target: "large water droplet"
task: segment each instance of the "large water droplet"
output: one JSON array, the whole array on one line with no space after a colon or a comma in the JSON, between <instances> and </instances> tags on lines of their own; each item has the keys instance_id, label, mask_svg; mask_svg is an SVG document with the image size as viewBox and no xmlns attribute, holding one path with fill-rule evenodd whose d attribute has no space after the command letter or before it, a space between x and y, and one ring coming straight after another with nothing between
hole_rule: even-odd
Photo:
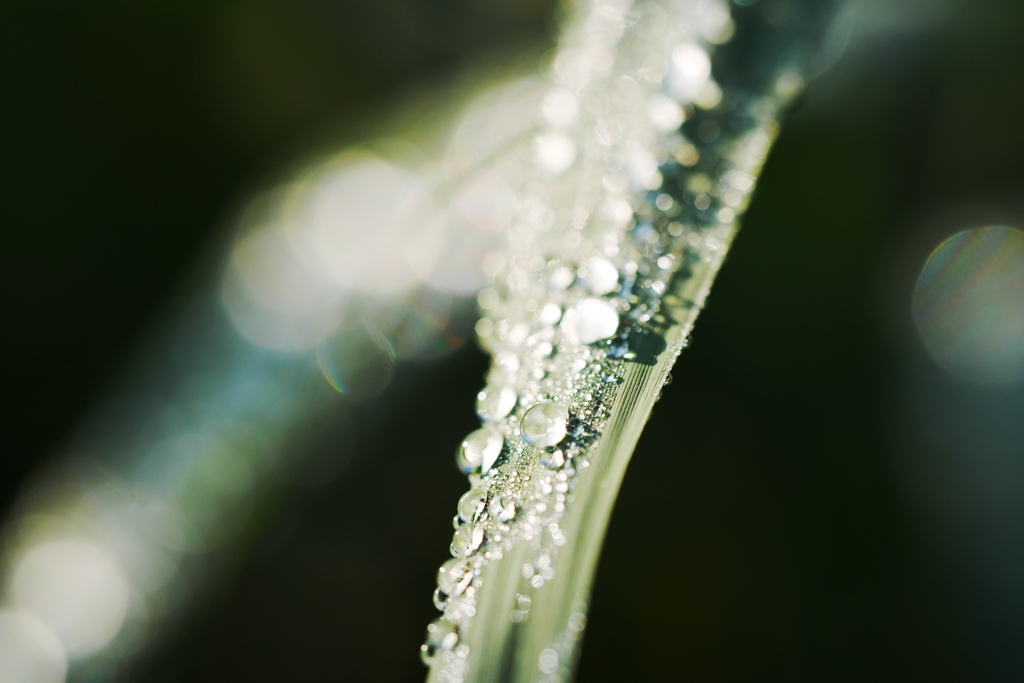
<instances>
[{"instance_id":1,"label":"large water droplet","mask_svg":"<svg viewBox=\"0 0 1024 683\"><path fill-rule=\"evenodd\" d=\"M567 430L568 413L563 407L557 404L548 402L535 405L524 414L521 424L521 436L526 443L540 447L548 447L556 445L565 437Z\"/></svg>"},{"instance_id":2,"label":"large water droplet","mask_svg":"<svg viewBox=\"0 0 1024 683\"><path fill-rule=\"evenodd\" d=\"M619 274L615 266L605 258L593 258L586 264L586 274L583 279L584 283L589 291L595 295L602 295L610 293L616 289L618 285Z\"/></svg>"},{"instance_id":3,"label":"large water droplet","mask_svg":"<svg viewBox=\"0 0 1024 683\"><path fill-rule=\"evenodd\" d=\"M511 387L503 386L489 385L478 394L476 407L479 417L486 422L495 422L507 416L515 406L517 399L516 393Z\"/></svg>"},{"instance_id":4,"label":"large water droplet","mask_svg":"<svg viewBox=\"0 0 1024 683\"><path fill-rule=\"evenodd\" d=\"M502 451L504 439L501 433L495 428L491 426L485 426L467 436L460 446L457 457L457 463L460 469L467 474L477 471L486 472L493 466Z\"/></svg>"},{"instance_id":5,"label":"large water droplet","mask_svg":"<svg viewBox=\"0 0 1024 683\"><path fill-rule=\"evenodd\" d=\"M447 619L441 618L427 626L426 640L421 647L421 657L424 662L429 665L433 663L434 659L439 653L450 651L458 644L459 637L456 625Z\"/></svg>"},{"instance_id":6,"label":"large water droplet","mask_svg":"<svg viewBox=\"0 0 1024 683\"><path fill-rule=\"evenodd\" d=\"M451 550L452 555L456 557L464 557L472 554L480 547L484 539L484 529L475 523L467 523L459 528L453 535Z\"/></svg>"},{"instance_id":7,"label":"large water droplet","mask_svg":"<svg viewBox=\"0 0 1024 683\"><path fill-rule=\"evenodd\" d=\"M444 563L439 569L437 579L438 589L447 596L456 597L462 594L473 580L473 567L468 559L454 558Z\"/></svg>"},{"instance_id":8,"label":"large water droplet","mask_svg":"<svg viewBox=\"0 0 1024 683\"><path fill-rule=\"evenodd\" d=\"M462 520L468 522L477 522L484 511L486 505L487 491L480 489L472 489L463 495L458 504L458 513Z\"/></svg>"},{"instance_id":9,"label":"large water droplet","mask_svg":"<svg viewBox=\"0 0 1024 683\"><path fill-rule=\"evenodd\" d=\"M586 345L613 336L617 331L619 323L619 318L617 310L612 302L604 299L588 298L577 303L566 312L562 319L562 326L568 339L574 343Z\"/></svg>"}]
</instances>

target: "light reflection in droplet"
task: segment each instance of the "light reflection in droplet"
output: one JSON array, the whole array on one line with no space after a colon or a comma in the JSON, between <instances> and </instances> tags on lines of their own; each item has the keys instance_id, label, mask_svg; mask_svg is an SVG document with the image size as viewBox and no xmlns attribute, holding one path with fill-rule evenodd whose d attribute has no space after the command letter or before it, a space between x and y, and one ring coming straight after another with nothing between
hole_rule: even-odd
<instances>
[{"instance_id":1,"label":"light reflection in droplet","mask_svg":"<svg viewBox=\"0 0 1024 683\"><path fill-rule=\"evenodd\" d=\"M930 353L947 370L960 378L987 384L1006 384L1024 379L1024 231L1005 227L985 227L960 232L945 240L929 257L916 283L913 298L913 315L915 323Z\"/></svg>"}]
</instances>

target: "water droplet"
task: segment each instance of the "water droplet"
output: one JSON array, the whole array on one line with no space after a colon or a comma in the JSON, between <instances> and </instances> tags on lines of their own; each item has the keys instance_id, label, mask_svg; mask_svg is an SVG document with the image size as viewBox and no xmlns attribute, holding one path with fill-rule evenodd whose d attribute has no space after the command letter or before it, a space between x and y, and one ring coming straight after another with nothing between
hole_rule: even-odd
<instances>
[{"instance_id":1,"label":"water droplet","mask_svg":"<svg viewBox=\"0 0 1024 683\"><path fill-rule=\"evenodd\" d=\"M676 47L672 55L673 69L670 75L670 90L672 95L680 100L691 100L696 97L711 75L711 62L707 52L699 46L693 43L685 43Z\"/></svg>"},{"instance_id":2,"label":"water droplet","mask_svg":"<svg viewBox=\"0 0 1024 683\"><path fill-rule=\"evenodd\" d=\"M543 448L553 446L560 442L566 435L568 416L567 411L561 406L551 402L535 405L524 414L521 424L521 434L524 441L529 444Z\"/></svg>"},{"instance_id":3,"label":"water droplet","mask_svg":"<svg viewBox=\"0 0 1024 683\"><path fill-rule=\"evenodd\" d=\"M456 557L464 557L473 554L481 545L484 539L484 529L475 523L467 523L459 528L453 535L451 550L452 555Z\"/></svg>"},{"instance_id":4,"label":"water droplet","mask_svg":"<svg viewBox=\"0 0 1024 683\"><path fill-rule=\"evenodd\" d=\"M432 597L435 607L440 611L444 611L448 603L449 597L438 588L434 592Z\"/></svg>"},{"instance_id":5,"label":"water droplet","mask_svg":"<svg viewBox=\"0 0 1024 683\"><path fill-rule=\"evenodd\" d=\"M473 432L462 442L457 457L457 464L464 473L472 473L476 471L486 472L494 465L502 450L504 443L504 439L501 433L495 428L491 426L486 426Z\"/></svg>"},{"instance_id":6,"label":"water droplet","mask_svg":"<svg viewBox=\"0 0 1024 683\"><path fill-rule=\"evenodd\" d=\"M544 341L537 344L533 349L533 355L540 358L545 358L550 356L554 350L553 346L550 342Z\"/></svg>"},{"instance_id":7,"label":"water droplet","mask_svg":"<svg viewBox=\"0 0 1024 683\"><path fill-rule=\"evenodd\" d=\"M437 579L438 589L447 596L457 597L466 591L473 578L473 569L469 560L456 558L447 561L439 568Z\"/></svg>"},{"instance_id":8,"label":"water droplet","mask_svg":"<svg viewBox=\"0 0 1024 683\"><path fill-rule=\"evenodd\" d=\"M477 522L486 508L487 491L480 489L472 489L463 495L458 504L458 513L462 520L468 522Z\"/></svg>"},{"instance_id":9,"label":"water droplet","mask_svg":"<svg viewBox=\"0 0 1024 683\"><path fill-rule=\"evenodd\" d=\"M562 450L557 449L551 452L546 452L542 453L539 460L544 467L551 469L559 469L565 465L565 456Z\"/></svg>"},{"instance_id":10,"label":"water droplet","mask_svg":"<svg viewBox=\"0 0 1024 683\"><path fill-rule=\"evenodd\" d=\"M588 431L587 426L579 417L573 416L568 420L568 434L574 439L579 440L585 437Z\"/></svg>"},{"instance_id":11,"label":"water droplet","mask_svg":"<svg viewBox=\"0 0 1024 683\"><path fill-rule=\"evenodd\" d=\"M566 312L562 320L562 326L568 339L574 343L586 345L614 335L618 329L619 321L618 313L613 303L605 299L587 298L577 303Z\"/></svg>"},{"instance_id":12,"label":"water droplet","mask_svg":"<svg viewBox=\"0 0 1024 683\"><path fill-rule=\"evenodd\" d=\"M608 260L601 258L594 258L587 263L585 276L583 280L586 287L593 295L602 295L610 293L618 287L619 273L615 266Z\"/></svg>"},{"instance_id":13,"label":"water droplet","mask_svg":"<svg viewBox=\"0 0 1024 683\"><path fill-rule=\"evenodd\" d=\"M565 290L572 284L575 278L574 272L568 267L564 265L559 265L551 269L548 278L548 282L550 287L554 290Z\"/></svg>"},{"instance_id":14,"label":"water droplet","mask_svg":"<svg viewBox=\"0 0 1024 683\"><path fill-rule=\"evenodd\" d=\"M479 417L486 422L495 422L507 416L515 406L517 399L515 391L511 388L506 386L502 387L489 385L478 394L476 407Z\"/></svg>"},{"instance_id":15,"label":"water droplet","mask_svg":"<svg viewBox=\"0 0 1024 683\"><path fill-rule=\"evenodd\" d=\"M518 371L520 366L519 360L515 353L509 350L505 350L496 354L494 358L495 365L501 368L505 373L512 374Z\"/></svg>"},{"instance_id":16,"label":"water droplet","mask_svg":"<svg viewBox=\"0 0 1024 683\"><path fill-rule=\"evenodd\" d=\"M514 518L516 513L516 508L515 503L503 496L492 499L489 505L489 512L493 517L502 522L507 522Z\"/></svg>"},{"instance_id":17,"label":"water droplet","mask_svg":"<svg viewBox=\"0 0 1024 683\"><path fill-rule=\"evenodd\" d=\"M457 627L447 619L441 618L428 625L426 639L421 648L421 657L424 662L429 665L433 663L434 659L439 653L451 651L458 643L459 637Z\"/></svg>"},{"instance_id":18,"label":"water droplet","mask_svg":"<svg viewBox=\"0 0 1024 683\"><path fill-rule=\"evenodd\" d=\"M562 314L562 310L557 304L549 302L542 307L537 315L537 322L541 325L547 327L551 326L558 322Z\"/></svg>"},{"instance_id":19,"label":"water droplet","mask_svg":"<svg viewBox=\"0 0 1024 683\"><path fill-rule=\"evenodd\" d=\"M679 128L685 118L685 113L681 106L670 98L662 94L654 95L648 106L648 114L653 124L660 130L666 132L674 131Z\"/></svg>"}]
</instances>

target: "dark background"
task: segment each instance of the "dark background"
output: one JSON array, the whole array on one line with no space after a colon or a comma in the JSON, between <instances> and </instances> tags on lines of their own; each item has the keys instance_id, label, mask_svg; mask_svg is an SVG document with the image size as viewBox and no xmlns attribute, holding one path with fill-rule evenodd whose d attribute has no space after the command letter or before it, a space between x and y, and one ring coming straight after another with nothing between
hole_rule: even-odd
<instances>
[{"instance_id":1,"label":"dark background","mask_svg":"<svg viewBox=\"0 0 1024 683\"><path fill-rule=\"evenodd\" d=\"M947 377L924 353L910 323L910 290L927 253L954 230L996 223L1024 226L1024 4L1006 2L914 3L858 22L846 53L816 80L787 121L733 251L642 441L626 479L599 572L579 680L872 680L1024 681L1024 478L992 488L1001 471L982 456L1009 439L1010 463L1024 462L1022 389L973 387ZM128 3L9 3L0 12L2 166L0 213L4 307L2 493L8 503L32 467L54 454L91 406L115 389L119 375L195 269L207 265L233 208L304 154L358 140L408 89L429 87L470 64L509 62L511 54L540 54L553 32L550 2L496 2L272 0ZM131 668L127 678L154 681L419 680L425 675L416 651L429 618L435 566L445 557L454 505L466 484L450 464L453 447L475 423L471 404L487 362L470 344L430 364L404 365L385 394L359 410L351 465L332 485L285 501L246 561L155 654Z\"/></svg>"}]
</instances>

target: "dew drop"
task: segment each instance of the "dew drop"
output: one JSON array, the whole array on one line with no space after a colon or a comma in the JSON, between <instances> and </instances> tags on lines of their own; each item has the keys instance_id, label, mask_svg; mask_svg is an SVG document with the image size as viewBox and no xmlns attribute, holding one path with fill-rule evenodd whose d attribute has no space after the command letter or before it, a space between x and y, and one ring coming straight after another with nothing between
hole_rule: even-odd
<instances>
[{"instance_id":1,"label":"dew drop","mask_svg":"<svg viewBox=\"0 0 1024 683\"><path fill-rule=\"evenodd\" d=\"M464 557L473 554L482 544L484 537L484 529L475 523L467 523L459 528L453 535L451 550L452 555L456 557Z\"/></svg>"},{"instance_id":2,"label":"dew drop","mask_svg":"<svg viewBox=\"0 0 1024 683\"><path fill-rule=\"evenodd\" d=\"M457 627L451 621L441 618L428 625L425 642L421 647L421 657L424 663L430 665L439 653L452 651L458 643L459 637Z\"/></svg>"},{"instance_id":3,"label":"dew drop","mask_svg":"<svg viewBox=\"0 0 1024 683\"><path fill-rule=\"evenodd\" d=\"M516 508L515 503L503 496L492 499L489 505L489 512L493 517L502 522L507 522L513 519L516 513Z\"/></svg>"},{"instance_id":4,"label":"dew drop","mask_svg":"<svg viewBox=\"0 0 1024 683\"><path fill-rule=\"evenodd\" d=\"M548 277L548 282L553 290L565 290L574 282L575 274L568 266L560 265L552 269Z\"/></svg>"},{"instance_id":5,"label":"dew drop","mask_svg":"<svg viewBox=\"0 0 1024 683\"><path fill-rule=\"evenodd\" d=\"M562 406L549 402L539 404L532 407L524 414L521 424L521 434L524 441L529 444L543 448L553 446L560 442L566 436L568 416L567 412Z\"/></svg>"},{"instance_id":6,"label":"dew drop","mask_svg":"<svg viewBox=\"0 0 1024 683\"><path fill-rule=\"evenodd\" d=\"M586 274L583 280L586 287L593 295L603 295L613 292L618 286L619 273L615 266L609 261L602 258L594 258L589 261L586 267Z\"/></svg>"},{"instance_id":7,"label":"dew drop","mask_svg":"<svg viewBox=\"0 0 1024 683\"><path fill-rule=\"evenodd\" d=\"M457 464L463 472L469 474L477 471L486 472L494 465L502 450L504 443L504 439L501 433L495 428L491 426L485 426L467 436L460 446L457 457Z\"/></svg>"},{"instance_id":8,"label":"dew drop","mask_svg":"<svg viewBox=\"0 0 1024 683\"><path fill-rule=\"evenodd\" d=\"M537 315L537 322L541 325L547 327L551 326L558 322L562 315L562 310L557 304L549 302L541 308Z\"/></svg>"},{"instance_id":9,"label":"dew drop","mask_svg":"<svg viewBox=\"0 0 1024 683\"><path fill-rule=\"evenodd\" d=\"M578 302L569 309L562 318L562 326L569 340L575 343L586 345L613 336L619 328L619 317L613 302L604 299L588 298Z\"/></svg>"},{"instance_id":10,"label":"dew drop","mask_svg":"<svg viewBox=\"0 0 1024 683\"><path fill-rule=\"evenodd\" d=\"M440 611L444 611L448 603L449 597L438 588L433 592L433 602L436 608Z\"/></svg>"},{"instance_id":11,"label":"dew drop","mask_svg":"<svg viewBox=\"0 0 1024 683\"><path fill-rule=\"evenodd\" d=\"M479 417L486 422L495 422L507 416L515 406L517 399L515 391L511 388L506 386L502 387L494 385L489 385L478 394L476 407Z\"/></svg>"},{"instance_id":12,"label":"dew drop","mask_svg":"<svg viewBox=\"0 0 1024 683\"><path fill-rule=\"evenodd\" d=\"M495 365L501 368L505 373L512 374L518 371L520 364L519 359L513 351L505 350L496 354L494 359Z\"/></svg>"},{"instance_id":13,"label":"dew drop","mask_svg":"<svg viewBox=\"0 0 1024 683\"><path fill-rule=\"evenodd\" d=\"M437 578L438 590L448 596L456 597L463 594L473 579L473 569L469 560L458 558L454 558L444 563L439 570Z\"/></svg>"},{"instance_id":14,"label":"dew drop","mask_svg":"<svg viewBox=\"0 0 1024 683\"><path fill-rule=\"evenodd\" d=\"M540 460L541 465L549 469L559 469L565 465L565 456L562 450L557 449L551 452L543 452L539 460Z\"/></svg>"},{"instance_id":15,"label":"dew drop","mask_svg":"<svg viewBox=\"0 0 1024 683\"><path fill-rule=\"evenodd\" d=\"M685 113L681 106L670 98L662 94L658 94L650 102L648 106L648 114L652 122L659 130L667 132L677 130L685 118Z\"/></svg>"},{"instance_id":16,"label":"dew drop","mask_svg":"<svg viewBox=\"0 0 1024 683\"><path fill-rule=\"evenodd\" d=\"M480 489L472 489L463 495L458 504L458 512L461 519L466 522L477 522L485 510L486 506L487 491Z\"/></svg>"}]
</instances>

